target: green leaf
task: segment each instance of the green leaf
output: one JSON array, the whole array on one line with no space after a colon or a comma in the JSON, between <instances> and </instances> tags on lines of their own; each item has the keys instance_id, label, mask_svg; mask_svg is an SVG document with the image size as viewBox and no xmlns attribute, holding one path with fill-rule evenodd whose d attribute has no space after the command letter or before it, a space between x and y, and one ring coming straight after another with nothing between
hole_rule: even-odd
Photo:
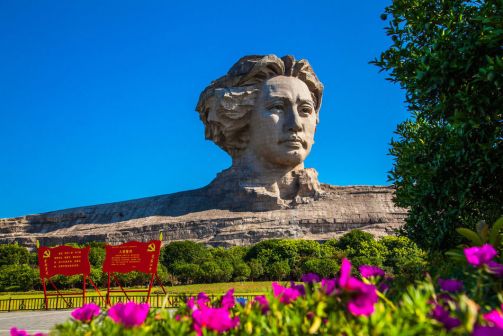
<instances>
[{"instance_id":1,"label":"green leaf","mask_svg":"<svg viewBox=\"0 0 503 336\"><path fill-rule=\"evenodd\" d=\"M503 216L502 216L495 222L490 231L489 238L489 243L493 245L494 247L498 247L501 241L501 237L500 232L502 231L503 227Z\"/></svg>"},{"instance_id":2,"label":"green leaf","mask_svg":"<svg viewBox=\"0 0 503 336\"><path fill-rule=\"evenodd\" d=\"M479 246L483 244L483 242L480 236L475 232L469 229L465 228L457 228L456 231L464 237L471 241L473 245Z\"/></svg>"},{"instance_id":3,"label":"green leaf","mask_svg":"<svg viewBox=\"0 0 503 336\"><path fill-rule=\"evenodd\" d=\"M482 238L482 243L487 242L488 238L489 230L489 226L484 220L477 222L477 231L478 235Z\"/></svg>"},{"instance_id":4,"label":"green leaf","mask_svg":"<svg viewBox=\"0 0 503 336\"><path fill-rule=\"evenodd\" d=\"M453 261L461 262L465 260L465 256L463 252L461 250L457 250L450 250L445 253L445 255L449 256Z\"/></svg>"}]
</instances>

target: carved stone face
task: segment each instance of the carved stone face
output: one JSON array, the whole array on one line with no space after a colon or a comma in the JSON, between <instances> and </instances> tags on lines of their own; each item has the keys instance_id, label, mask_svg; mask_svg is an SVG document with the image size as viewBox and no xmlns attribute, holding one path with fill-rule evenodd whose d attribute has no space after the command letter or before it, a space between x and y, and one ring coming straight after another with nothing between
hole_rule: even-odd
<instances>
[{"instance_id":1,"label":"carved stone face","mask_svg":"<svg viewBox=\"0 0 503 336\"><path fill-rule=\"evenodd\" d=\"M276 76L264 82L254 110L250 117L250 122L248 150L253 153L255 157L265 163L283 167L294 167L302 164L309 153L313 144L317 121L315 106L311 93L305 83L297 78L284 76Z\"/></svg>"}]
</instances>

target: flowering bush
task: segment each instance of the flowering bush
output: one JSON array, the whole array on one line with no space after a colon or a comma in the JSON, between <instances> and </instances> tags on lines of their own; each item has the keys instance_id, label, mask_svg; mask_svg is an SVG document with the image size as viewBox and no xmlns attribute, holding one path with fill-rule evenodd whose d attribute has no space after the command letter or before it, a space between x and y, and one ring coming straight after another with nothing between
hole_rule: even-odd
<instances>
[{"instance_id":1,"label":"flowering bush","mask_svg":"<svg viewBox=\"0 0 503 336\"><path fill-rule=\"evenodd\" d=\"M55 327L51 334L58 335L284 335L470 335L478 336L503 335L503 291L485 293L500 303L494 305L489 301L480 301L469 293L478 293L474 286L485 288L499 278L497 274L492 272L487 265L497 257L492 251L490 246L480 246L476 249L468 247L464 249L465 278L474 278L475 282L441 277L435 281L427 274L424 280L400 289L394 288L395 284L385 271L372 265L361 265L356 272L348 259L343 259L338 273L335 277L321 278L313 273L303 276L304 283L273 284L270 292L247 301L235 297L232 289L219 299L212 301L204 292L190 299L175 312L164 309L148 311L148 305L132 303L118 304L96 316L96 311L87 305L72 312L74 319ZM389 295L383 284L390 285L393 295ZM478 255L475 264L473 255ZM490 290L497 287L489 286Z\"/></svg>"},{"instance_id":2,"label":"flowering bush","mask_svg":"<svg viewBox=\"0 0 503 336\"><path fill-rule=\"evenodd\" d=\"M18 328L14 327L10 329L10 336L30 336L26 331L21 329L16 329ZM35 336L46 336L42 333L36 333L32 335Z\"/></svg>"},{"instance_id":3,"label":"flowering bush","mask_svg":"<svg viewBox=\"0 0 503 336\"><path fill-rule=\"evenodd\" d=\"M139 304L132 302L126 303L119 303L111 307L108 312L108 316L115 322L118 324L122 324L125 328L130 328L142 325L146 318L148 314L149 310L149 304L145 303Z\"/></svg>"},{"instance_id":4,"label":"flowering bush","mask_svg":"<svg viewBox=\"0 0 503 336\"><path fill-rule=\"evenodd\" d=\"M100 314L100 307L97 305L93 303L89 303L84 305L80 308L74 310L71 314L72 317L77 320L83 322L87 323L91 321L92 319Z\"/></svg>"}]
</instances>

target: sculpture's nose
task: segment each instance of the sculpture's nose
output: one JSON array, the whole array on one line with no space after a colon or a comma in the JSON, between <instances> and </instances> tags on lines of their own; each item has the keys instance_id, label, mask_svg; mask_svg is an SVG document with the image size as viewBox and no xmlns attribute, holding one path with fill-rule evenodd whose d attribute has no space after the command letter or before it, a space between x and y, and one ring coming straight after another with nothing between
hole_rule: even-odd
<instances>
[{"instance_id":1,"label":"sculpture's nose","mask_svg":"<svg viewBox=\"0 0 503 336\"><path fill-rule=\"evenodd\" d=\"M289 132L298 132L302 130L301 118L299 114L295 105L291 107L293 108L288 109L284 126L285 126L285 130Z\"/></svg>"}]
</instances>

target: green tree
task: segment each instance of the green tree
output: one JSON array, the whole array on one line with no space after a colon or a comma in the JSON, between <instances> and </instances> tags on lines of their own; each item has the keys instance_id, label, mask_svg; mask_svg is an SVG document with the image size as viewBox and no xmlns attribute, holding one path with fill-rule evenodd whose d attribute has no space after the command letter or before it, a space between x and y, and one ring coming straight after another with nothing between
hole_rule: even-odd
<instances>
[{"instance_id":1,"label":"green tree","mask_svg":"<svg viewBox=\"0 0 503 336\"><path fill-rule=\"evenodd\" d=\"M7 265L0 267L0 291L23 291L32 290L36 283L40 282L38 274L36 270L26 264L14 264L12 265Z\"/></svg>"},{"instance_id":2,"label":"green tree","mask_svg":"<svg viewBox=\"0 0 503 336\"><path fill-rule=\"evenodd\" d=\"M14 265L29 264L31 260L30 254L28 250L24 247L20 246L16 243L12 244L0 244L0 267L6 265Z\"/></svg>"},{"instance_id":3,"label":"green tree","mask_svg":"<svg viewBox=\"0 0 503 336\"><path fill-rule=\"evenodd\" d=\"M253 280L257 280L262 279L263 276L265 272L264 266L261 261L260 259L254 259L248 260L248 265L250 269L250 279Z\"/></svg>"},{"instance_id":4,"label":"green tree","mask_svg":"<svg viewBox=\"0 0 503 336\"><path fill-rule=\"evenodd\" d=\"M91 247L89 255L89 259L90 263L92 266L101 268L103 265L105 257L105 248L103 243L91 243L90 245Z\"/></svg>"},{"instance_id":5,"label":"green tree","mask_svg":"<svg viewBox=\"0 0 503 336\"><path fill-rule=\"evenodd\" d=\"M168 271L176 275L174 271L174 265L178 265L185 263L201 264L202 262L207 261L211 259L211 253L204 245L200 244L190 241L180 241L178 242L173 242L168 244L162 248L160 257L162 264L166 266Z\"/></svg>"},{"instance_id":6,"label":"green tree","mask_svg":"<svg viewBox=\"0 0 503 336\"><path fill-rule=\"evenodd\" d=\"M180 282L185 283L192 283L201 278L202 271L200 266L196 264L190 263L180 262L172 265L172 273Z\"/></svg>"},{"instance_id":7,"label":"green tree","mask_svg":"<svg viewBox=\"0 0 503 336\"><path fill-rule=\"evenodd\" d=\"M219 280L222 276L222 271L219 266L215 261L205 261L200 267L201 271L200 272L200 276L197 282L208 283L218 282Z\"/></svg>"},{"instance_id":8,"label":"green tree","mask_svg":"<svg viewBox=\"0 0 503 336\"><path fill-rule=\"evenodd\" d=\"M334 277L340 268L340 260L324 257L326 258L311 258L305 261L303 265L302 264L303 273L315 273L323 277L329 278Z\"/></svg>"},{"instance_id":9,"label":"green tree","mask_svg":"<svg viewBox=\"0 0 503 336\"><path fill-rule=\"evenodd\" d=\"M352 230L345 234L337 240L332 239L326 242L325 244L335 249L335 254L340 257L347 257L356 266L367 264L378 266L382 266L385 258L385 248L379 241L375 240L372 234L359 230Z\"/></svg>"},{"instance_id":10,"label":"green tree","mask_svg":"<svg viewBox=\"0 0 503 336\"><path fill-rule=\"evenodd\" d=\"M107 274L103 272L101 267L91 267L90 277L93 282L99 287L106 287L107 283Z\"/></svg>"},{"instance_id":11,"label":"green tree","mask_svg":"<svg viewBox=\"0 0 503 336\"><path fill-rule=\"evenodd\" d=\"M392 271L393 274L401 278L400 280L403 281L404 285L424 278L424 274L427 270L428 265L426 252L421 249L412 241L406 237L386 236L381 239L380 242L384 247L384 261L383 266Z\"/></svg>"},{"instance_id":12,"label":"green tree","mask_svg":"<svg viewBox=\"0 0 503 336\"><path fill-rule=\"evenodd\" d=\"M233 266L234 271L232 276L234 281L245 281L250 277L251 273L251 268L243 261L242 261L235 263Z\"/></svg>"},{"instance_id":13,"label":"green tree","mask_svg":"<svg viewBox=\"0 0 503 336\"><path fill-rule=\"evenodd\" d=\"M278 261L273 263L266 266L266 274L269 280L284 280L288 278L291 271L291 269L287 260L281 260L283 261Z\"/></svg>"},{"instance_id":14,"label":"green tree","mask_svg":"<svg viewBox=\"0 0 503 336\"><path fill-rule=\"evenodd\" d=\"M368 242L372 242L374 239L372 234L359 230L351 230L350 232L346 233L337 240L333 239L329 240L324 244L326 244L335 248L339 250L346 250L349 248L357 248L363 244L361 243Z\"/></svg>"},{"instance_id":15,"label":"green tree","mask_svg":"<svg viewBox=\"0 0 503 336\"><path fill-rule=\"evenodd\" d=\"M502 143L503 135L502 96L503 74L503 7L501 0L444 0L440 1L422 0L393 0L392 4L386 8L382 18L388 22L386 30L392 41L391 47L383 52L373 63L389 74L389 80L400 85L406 92L406 104L412 118L398 125L396 132L398 138L392 141L390 153L395 158L389 180L396 186L396 204L410 209L403 232L421 246L432 250L449 248L458 243L459 239L454 230L458 227L473 227L480 218L493 223L503 212L503 154Z\"/></svg>"}]
</instances>

